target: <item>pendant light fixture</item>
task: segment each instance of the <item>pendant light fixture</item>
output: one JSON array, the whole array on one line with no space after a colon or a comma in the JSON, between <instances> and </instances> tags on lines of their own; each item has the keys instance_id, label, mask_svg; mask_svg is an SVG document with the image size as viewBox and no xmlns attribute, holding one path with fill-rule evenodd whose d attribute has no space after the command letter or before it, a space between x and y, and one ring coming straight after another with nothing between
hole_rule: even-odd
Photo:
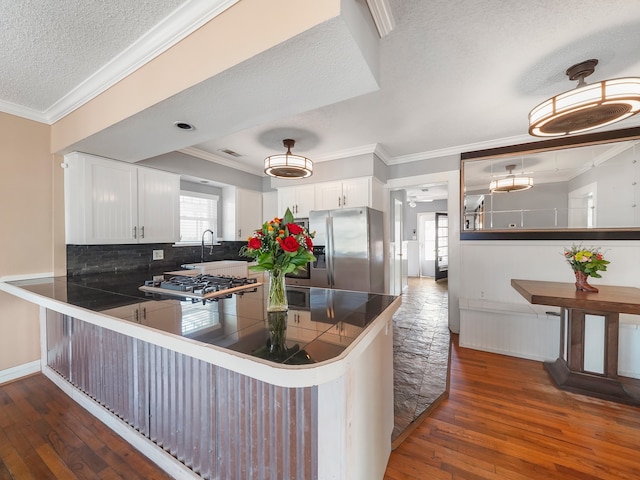
<instances>
[{"instance_id":1,"label":"pendant light fixture","mask_svg":"<svg viewBox=\"0 0 640 480\"><path fill-rule=\"evenodd\" d=\"M266 158L264 164L264 172L268 175L277 178L291 179L300 178L305 178L311 176L313 172L313 162L308 158L292 154L291 149L295 144L295 140L291 139L284 139L283 144L287 149L287 153L273 155Z\"/></svg>"},{"instance_id":2,"label":"pendant light fixture","mask_svg":"<svg viewBox=\"0 0 640 480\"><path fill-rule=\"evenodd\" d=\"M495 179L490 182L489 189L491 193L504 193L527 190L533 187L533 178L525 175L515 175L512 171L516 168L516 164L510 164L505 167L508 173L508 175L502 178Z\"/></svg>"},{"instance_id":3,"label":"pendant light fixture","mask_svg":"<svg viewBox=\"0 0 640 480\"><path fill-rule=\"evenodd\" d=\"M598 59L590 59L572 66L565 71L570 80L579 82L575 89L556 95L535 107L529 114L529 133L534 136L544 137L568 135L584 132L620 121L633 115L640 111L640 78L631 77L607 80L592 84L586 84L585 78L593 73L598 63Z\"/></svg>"}]
</instances>

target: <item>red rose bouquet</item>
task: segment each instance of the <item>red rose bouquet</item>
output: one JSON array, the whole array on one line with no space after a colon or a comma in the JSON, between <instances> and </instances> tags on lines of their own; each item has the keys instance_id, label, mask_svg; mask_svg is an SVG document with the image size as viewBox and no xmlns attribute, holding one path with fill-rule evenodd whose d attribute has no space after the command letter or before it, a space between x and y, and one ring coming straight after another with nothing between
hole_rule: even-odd
<instances>
[{"instance_id":1,"label":"red rose bouquet","mask_svg":"<svg viewBox=\"0 0 640 480\"><path fill-rule=\"evenodd\" d=\"M257 264L249 268L255 271L266 271L279 270L284 274L305 269L307 264L315 259L312 253L313 244L312 240L313 236L308 230L294 223L294 217L288 208L283 218L276 218L263 224L261 229L255 231L249 239L247 245L242 247L240 255L256 259Z\"/></svg>"},{"instance_id":2,"label":"red rose bouquet","mask_svg":"<svg viewBox=\"0 0 640 480\"><path fill-rule=\"evenodd\" d=\"M313 244L312 240L313 236L307 229L295 224L292 214L288 208L283 218L276 218L263 224L261 229L255 231L249 239L247 244L240 249L240 255L255 259L257 264L248 268L255 271L269 271L270 279L267 311L272 312L282 312L288 309L284 278L285 274L305 269L308 263L316 260L312 253Z\"/></svg>"}]
</instances>

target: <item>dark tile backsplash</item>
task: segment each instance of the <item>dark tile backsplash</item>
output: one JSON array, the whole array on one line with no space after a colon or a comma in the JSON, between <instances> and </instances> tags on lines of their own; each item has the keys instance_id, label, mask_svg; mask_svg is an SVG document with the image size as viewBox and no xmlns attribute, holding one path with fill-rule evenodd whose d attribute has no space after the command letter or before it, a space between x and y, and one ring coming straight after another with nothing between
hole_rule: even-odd
<instances>
[{"instance_id":1,"label":"dark tile backsplash","mask_svg":"<svg viewBox=\"0 0 640 480\"><path fill-rule=\"evenodd\" d=\"M201 259L201 246L185 246L175 247L171 244L127 244L125 245L67 245L67 275L71 276L100 273L130 272L137 271L161 272L181 269L180 265L188 263L199 263ZM239 255L239 249L247 243L243 241L224 241L219 245L215 245L210 255L210 246L205 246L205 261L230 260L251 260ZM152 260L153 250L164 250L164 260Z\"/></svg>"}]
</instances>

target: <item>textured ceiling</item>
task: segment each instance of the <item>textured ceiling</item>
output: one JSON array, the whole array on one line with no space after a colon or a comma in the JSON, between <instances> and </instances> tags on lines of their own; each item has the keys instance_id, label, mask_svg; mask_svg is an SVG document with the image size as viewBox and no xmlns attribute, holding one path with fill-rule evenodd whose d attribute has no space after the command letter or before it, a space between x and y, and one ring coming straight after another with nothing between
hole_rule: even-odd
<instances>
[{"instance_id":1,"label":"textured ceiling","mask_svg":"<svg viewBox=\"0 0 640 480\"><path fill-rule=\"evenodd\" d=\"M640 76L640 0L541 0L521 1L487 0L389 0L396 29L379 41L379 69L376 86L358 84L361 72L350 73L344 63L351 54L344 30L333 24L299 37L210 80L210 85L225 85L225 111L218 109L204 85L162 103L84 142L84 150L126 160L136 160L187 147L213 161L222 161L259 175L263 158L281 149L281 138L290 137L299 140L294 151L319 161L377 149L389 164L424 159L488 147L536 140L527 134L527 116L530 109L550 96L574 87L563 72L570 66L591 57L601 61L588 82L623 76ZM0 58L3 66L0 99L43 111L178 6L183 1L97 2L60 0L11 2L0 0ZM175 134L167 130L175 119L197 123L197 134ZM613 129L640 125L640 115L609 127ZM237 159L220 152L226 148L243 155ZM265 78L265 82L251 82L251 78ZM311 79L303 74L305 69L314 75ZM273 73L279 68L282 78Z\"/></svg>"},{"instance_id":2,"label":"textured ceiling","mask_svg":"<svg viewBox=\"0 0 640 480\"><path fill-rule=\"evenodd\" d=\"M108 0L0 0L0 63L2 67L2 80L0 84L0 100L39 111L45 111L137 40L187 0Z\"/></svg>"}]
</instances>

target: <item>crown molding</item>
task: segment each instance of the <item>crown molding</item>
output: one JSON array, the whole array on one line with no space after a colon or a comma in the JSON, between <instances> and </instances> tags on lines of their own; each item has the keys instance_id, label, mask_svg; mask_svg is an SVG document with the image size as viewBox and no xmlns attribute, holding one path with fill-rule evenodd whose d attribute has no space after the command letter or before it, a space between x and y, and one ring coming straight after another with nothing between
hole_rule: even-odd
<instances>
[{"instance_id":1,"label":"crown molding","mask_svg":"<svg viewBox=\"0 0 640 480\"><path fill-rule=\"evenodd\" d=\"M88 102L138 69L235 4L240 0L219 0L204 2L197 0L191 0L183 5L155 26L148 32L42 113L47 123L52 124Z\"/></svg>"},{"instance_id":2,"label":"crown molding","mask_svg":"<svg viewBox=\"0 0 640 480\"><path fill-rule=\"evenodd\" d=\"M378 144L370 144L341 150L336 151L317 157L314 156L312 159L315 162L321 162L342 159L359 155L369 154L373 154L377 148Z\"/></svg>"},{"instance_id":3,"label":"crown molding","mask_svg":"<svg viewBox=\"0 0 640 480\"><path fill-rule=\"evenodd\" d=\"M244 172L260 176L265 176L263 171L245 164L241 164L206 151L193 147L188 147L183 149L178 150L178 152L198 158L214 163L238 170L244 171Z\"/></svg>"},{"instance_id":4,"label":"crown molding","mask_svg":"<svg viewBox=\"0 0 640 480\"><path fill-rule=\"evenodd\" d=\"M429 159L443 157L451 155L458 155L464 152L479 150L522 143L531 141L532 137L528 134L480 142L441 149L406 155L391 158L387 163L389 165L394 165Z\"/></svg>"},{"instance_id":5,"label":"crown molding","mask_svg":"<svg viewBox=\"0 0 640 480\"><path fill-rule=\"evenodd\" d=\"M48 120L45 115L41 112L27 107L22 106L9 102L0 100L0 112L2 112L27 119L42 123L49 124Z\"/></svg>"},{"instance_id":6,"label":"crown molding","mask_svg":"<svg viewBox=\"0 0 640 480\"><path fill-rule=\"evenodd\" d=\"M386 165L388 166L392 160L392 158L388 153L380 144L376 144L376 147L373 153Z\"/></svg>"},{"instance_id":7,"label":"crown molding","mask_svg":"<svg viewBox=\"0 0 640 480\"><path fill-rule=\"evenodd\" d=\"M366 0L367 5L371 14L379 34L380 38L383 38L391 32L395 27L395 21L392 15L390 6L388 0Z\"/></svg>"}]
</instances>

